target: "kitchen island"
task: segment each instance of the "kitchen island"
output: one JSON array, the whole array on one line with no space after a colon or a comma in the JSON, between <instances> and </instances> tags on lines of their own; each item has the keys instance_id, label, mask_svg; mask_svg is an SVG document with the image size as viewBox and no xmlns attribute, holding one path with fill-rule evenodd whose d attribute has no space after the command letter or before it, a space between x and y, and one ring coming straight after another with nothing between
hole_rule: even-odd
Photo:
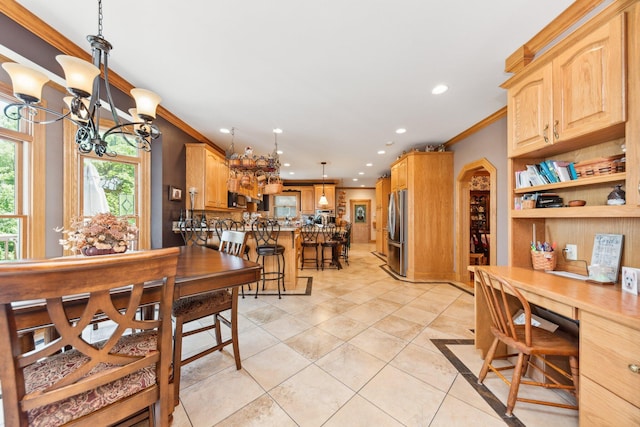
<instances>
[{"instance_id":1,"label":"kitchen island","mask_svg":"<svg viewBox=\"0 0 640 427\"><path fill-rule=\"evenodd\" d=\"M278 244L285 247L284 257L285 261L285 289L290 290L296 289L297 283L299 235L299 228L294 226L281 226L278 238ZM196 231L206 237L197 240L201 242L206 241L208 246L218 245L218 240L212 226L208 229L204 228ZM250 226L246 226L243 230L248 234L247 245L249 248L249 256L251 261L256 261L256 243ZM277 267L276 261L274 257L266 257L265 262L265 267L266 271L276 271ZM268 280L265 284L265 290L273 290L277 291L277 282ZM179 224L176 220L173 225L173 230L176 234L181 232Z\"/></svg>"}]
</instances>

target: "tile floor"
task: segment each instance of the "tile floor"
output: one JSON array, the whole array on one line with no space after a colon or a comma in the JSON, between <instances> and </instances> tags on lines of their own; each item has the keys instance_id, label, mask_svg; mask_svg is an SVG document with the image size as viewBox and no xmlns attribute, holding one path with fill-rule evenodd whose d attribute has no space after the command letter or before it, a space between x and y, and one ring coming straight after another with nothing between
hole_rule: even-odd
<instances>
[{"instance_id":1,"label":"tile floor","mask_svg":"<svg viewBox=\"0 0 640 427\"><path fill-rule=\"evenodd\" d=\"M173 427L234 426L496 426L511 425L544 426L574 426L578 424L577 412L518 403L514 412L516 418L506 421L483 399L474 386L482 361L472 344L448 346L471 373L460 372L438 349L433 339L473 340L473 295L449 284L437 283L415 284L396 280L382 269L383 261L372 254L374 246L353 244L350 256L350 264L340 271L307 269L300 271L300 275L314 277L310 296L263 296L241 299L239 307L240 350L242 358L242 370L235 369L231 348L196 361L183 369L181 404L176 410ZM484 382L499 399L505 400L508 389L500 379L490 377ZM185 354L206 343L200 339L185 342ZM543 390L559 399L555 392Z\"/></svg>"},{"instance_id":2,"label":"tile floor","mask_svg":"<svg viewBox=\"0 0 640 427\"><path fill-rule=\"evenodd\" d=\"M262 296L242 298L239 305L240 349L243 369L236 371L231 346L184 367L179 405L174 414L173 427L244 426L367 426L578 426L577 411L517 403L512 419L502 419L503 409L492 409L505 401L508 390L501 380L490 375L484 383L490 391L479 392L474 380L483 362L472 344L474 302L471 294L458 287L442 283L412 283L396 280L379 267L385 263L373 254L374 246L353 244L350 256L350 265L340 271L305 269L299 275L313 277L311 295ZM214 340L212 335L205 337L188 337L184 344L185 355ZM553 398L565 398L551 391L542 391ZM488 395L493 407L483 397Z\"/></svg>"}]
</instances>

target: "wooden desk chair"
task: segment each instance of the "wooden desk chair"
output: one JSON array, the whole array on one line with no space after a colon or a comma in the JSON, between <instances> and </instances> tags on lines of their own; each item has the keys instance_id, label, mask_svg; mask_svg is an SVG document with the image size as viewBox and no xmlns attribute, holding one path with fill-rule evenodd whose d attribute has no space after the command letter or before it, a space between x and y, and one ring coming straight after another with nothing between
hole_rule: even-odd
<instances>
[{"instance_id":1,"label":"wooden desk chair","mask_svg":"<svg viewBox=\"0 0 640 427\"><path fill-rule=\"evenodd\" d=\"M0 267L0 349L0 377L6 426L52 426L67 425L98 426L115 424L149 408L152 425L168 426L172 410L170 381L171 349L171 308L179 250L174 248L117 255L67 258L47 261L4 264ZM46 299L46 311L60 338L40 346L33 351L24 353L19 349L12 302ZM165 282L160 291L159 314L157 320L136 320L135 315L141 302L144 282ZM109 318L117 326L105 341L91 344L83 335L96 315ZM124 298L111 298L115 291ZM123 333L135 331L128 336Z\"/></svg>"},{"instance_id":2,"label":"wooden desk chair","mask_svg":"<svg viewBox=\"0 0 640 427\"><path fill-rule=\"evenodd\" d=\"M568 390L578 398L578 380L579 376L578 359L579 352L577 340L544 330L531 324L531 308L524 296L507 281L477 268L476 273L480 279L480 288L487 303L487 308L491 316L491 331L495 338L486 356L477 381L482 384L489 370L497 374L510 387L505 415L510 416L517 401L574 409L578 409L576 405L557 403L518 397L520 383L548 388ZM567 372L549 361L545 356L568 356L571 373ZM542 382L522 379L528 367L541 372L547 382ZM516 351L516 353L499 356L494 355L500 341ZM495 367L492 362L496 359L502 359L518 356L515 365ZM535 364L533 358L538 359L543 365L556 372L570 384L562 383L539 365ZM512 317L520 307L524 312L525 320L523 325L515 324ZM507 379L500 371L514 369L511 380Z\"/></svg>"},{"instance_id":3,"label":"wooden desk chair","mask_svg":"<svg viewBox=\"0 0 640 427\"><path fill-rule=\"evenodd\" d=\"M317 240L319 229L315 224L305 224L301 229L300 233L301 235L301 269L304 269L305 262L314 262L317 270L319 269L319 264L318 260L319 256L319 252L318 250L319 244ZM314 257L312 258L305 255L305 249L311 249L312 247L314 250Z\"/></svg>"},{"instance_id":4,"label":"wooden desk chair","mask_svg":"<svg viewBox=\"0 0 640 427\"><path fill-rule=\"evenodd\" d=\"M238 294L238 288L234 287L230 290L224 289L203 294L182 298L174 302L173 309L173 314L175 321L173 362L174 360L173 381L175 390L174 404L178 405L179 401L180 379L181 367L217 350L221 351L225 346L232 344L236 366L240 371L241 363L238 341L237 318ZM216 345L201 351L185 359L182 359L182 342L184 337L207 331L215 328ZM241 257L243 253L248 235L243 231L223 230L218 251ZM184 324L201 319L213 315L213 324L204 326L188 331L184 331ZM231 338L222 342L220 326L221 322L231 328ZM231 310L228 318L222 315L226 310Z\"/></svg>"}]
</instances>

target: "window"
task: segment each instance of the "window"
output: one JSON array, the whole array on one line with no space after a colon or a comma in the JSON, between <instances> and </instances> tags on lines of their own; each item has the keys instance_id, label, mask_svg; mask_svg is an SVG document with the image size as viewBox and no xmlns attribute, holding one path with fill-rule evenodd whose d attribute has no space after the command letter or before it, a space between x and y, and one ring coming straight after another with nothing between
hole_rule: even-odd
<instances>
[{"instance_id":1,"label":"window","mask_svg":"<svg viewBox=\"0 0 640 427\"><path fill-rule=\"evenodd\" d=\"M0 260L11 260L29 257L39 257L44 256L45 239L33 236L44 236L44 208L35 213L33 200L44 200L45 191L44 186L45 178L44 173L34 174L34 170L43 165L44 153L43 133L37 126L33 126L24 121L11 120L4 115L4 110L7 105L17 101L11 95L11 87L0 83Z\"/></svg>"},{"instance_id":2,"label":"window","mask_svg":"<svg viewBox=\"0 0 640 427\"><path fill-rule=\"evenodd\" d=\"M277 218L294 218L297 216L298 208L297 209L298 201L298 195L274 195L274 216Z\"/></svg>"},{"instance_id":3,"label":"window","mask_svg":"<svg viewBox=\"0 0 640 427\"><path fill-rule=\"evenodd\" d=\"M150 154L129 145L121 135L111 135L107 140L110 149L118 155L114 157L107 156L99 157L93 153L83 154L77 151L75 140L76 127L73 123L65 121L65 172L65 222L77 217L91 217L97 213L108 212L125 217L140 230L136 249L145 249L150 247L149 223L150 167ZM100 121L105 130L112 123Z\"/></svg>"}]
</instances>

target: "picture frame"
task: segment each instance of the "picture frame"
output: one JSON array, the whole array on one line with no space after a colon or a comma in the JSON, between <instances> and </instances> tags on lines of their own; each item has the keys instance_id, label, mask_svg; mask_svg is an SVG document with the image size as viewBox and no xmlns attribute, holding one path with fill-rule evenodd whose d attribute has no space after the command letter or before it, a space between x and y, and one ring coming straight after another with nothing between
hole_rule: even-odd
<instances>
[{"instance_id":1,"label":"picture frame","mask_svg":"<svg viewBox=\"0 0 640 427\"><path fill-rule=\"evenodd\" d=\"M168 194L170 202L171 201L181 201L182 199L182 189L170 185Z\"/></svg>"}]
</instances>

